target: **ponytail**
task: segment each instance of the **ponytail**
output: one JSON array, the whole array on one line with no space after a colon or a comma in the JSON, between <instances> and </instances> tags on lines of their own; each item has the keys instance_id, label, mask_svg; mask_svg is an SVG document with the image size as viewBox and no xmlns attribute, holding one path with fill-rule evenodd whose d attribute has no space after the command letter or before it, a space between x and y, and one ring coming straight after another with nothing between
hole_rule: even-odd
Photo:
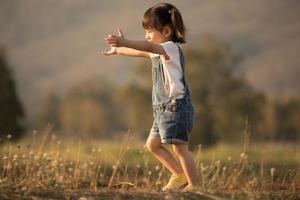
<instances>
[{"instance_id":1,"label":"ponytail","mask_svg":"<svg viewBox=\"0 0 300 200\"><path fill-rule=\"evenodd\" d=\"M185 43L185 28L183 22L183 20L180 13L177 8L172 8L171 10L170 8L171 21L174 32L175 35L178 40L178 42L183 43Z\"/></svg>"}]
</instances>

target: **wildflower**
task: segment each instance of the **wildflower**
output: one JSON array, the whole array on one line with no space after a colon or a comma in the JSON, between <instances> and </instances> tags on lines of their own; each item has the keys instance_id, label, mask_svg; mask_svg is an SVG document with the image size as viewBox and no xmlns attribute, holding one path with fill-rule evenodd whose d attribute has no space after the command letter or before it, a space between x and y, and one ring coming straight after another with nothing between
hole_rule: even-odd
<instances>
[{"instance_id":1,"label":"wildflower","mask_svg":"<svg viewBox=\"0 0 300 200\"><path fill-rule=\"evenodd\" d=\"M54 160L52 163L53 167L54 166L57 164L57 160Z\"/></svg>"},{"instance_id":2,"label":"wildflower","mask_svg":"<svg viewBox=\"0 0 300 200\"><path fill-rule=\"evenodd\" d=\"M276 169L277 168L272 167L270 170L271 175L272 179L273 179Z\"/></svg>"},{"instance_id":3,"label":"wildflower","mask_svg":"<svg viewBox=\"0 0 300 200\"><path fill-rule=\"evenodd\" d=\"M8 170L12 168L13 167L9 164L8 164L4 167Z\"/></svg>"},{"instance_id":4,"label":"wildflower","mask_svg":"<svg viewBox=\"0 0 300 200\"><path fill-rule=\"evenodd\" d=\"M225 166L221 169L225 172L227 169L227 167Z\"/></svg>"},{"instance_id":5,"label":"wildflower","mask_svg":"<svg viewBox=\"0 0 300 200\"><path fill-rule=\"evenodd\" d=\"M141 167L140 164L137 164L136 167L137 168L139 169Z\"/></svg>"},{"instance_id":6,"label":"wildflower","mask_svg":"<svg viewBox=\"0 0 300 200\"><path fill-rule=\"evenodd\" d=\"M229 161L233 160L232 159L232 157L230 156L226 159Z\"/></svg>"},{"instance_id":7,"label":"wildflower","mask_svg":"<svg viewBox=\"0 0 300 200\"><path fill-rule=\"evenodd\" d=\"M13 157L13 161L16 161L18 157L18 155L16 153Z\"/></svg>"},{"instance_id":8,"label":"wildflower","mask_svg":"<svg viewBox=\"0 0 300 200\"><path fill-rule=\"evenodd\" d=\"M214 163L218 166L220 165L220 160L219 160Z\"/></svg>"},{"instance_id":9,"label":"wildflower","mask_svg":"<svg viewBox=\"0 0 300 200\"><path fill-rule=\"evenodd\" d=\"M155 168L155 169L157 172L160 168L161 167L157 165Z\"/></svg>"},{"instance_id":10,"label":"wildflower","mask_svg":"<svg viewBox=\"0 0 300 200\"><path fill-rule=\"evenodd\" d=\"M152 173L152 171L148 171L148 172L149 177Z\"/></svg>"},{"instance_id":11,"label":"wildflower","mask_svg":"<svg viewBox=\"0 0 300 200\"><path fill-rule=\"evenodd\" d=\"M52 134L52 140L55 140L56 139L56 135Z\"/></svg>"},{"instance_id":12,"label":"wildflower","mask_svg":"<svg viewBox=\"0 0 300 200\"><path fill-rule=\"evenodd\" d=\"M9 133L6 137L7 139L11 139L12 137L11 133L10 135Z\"/></svg>"},{"instance_id":13,"label":"wildflower","mask_svg":"<svg viewBox=\"0 0 300 200\"><path fill-rule=\"evenodd\" d=\"M98 152L102 152L102 149L100 148L98 148Z\"/></svg>"},{"instance_id":14,"label":"wildflower","mask_svg":"<svg viewBox=\"0 0 300 200\"><path fill-rule=\"evenodd\" d=\"M25 192L27 189L26 185L25 187L24 185L21 189L22 192Z\"/></svg>"},{"instance_id":15,"label":"wildflower","mask_svg":"<svg viewBox=\"0 0 300 200\"><path fill-rule=\"evenodd\" d=\"M202 162L200 165L201 170L204 171L206 170L206 168Z\"/></svg>"}]
</instances>

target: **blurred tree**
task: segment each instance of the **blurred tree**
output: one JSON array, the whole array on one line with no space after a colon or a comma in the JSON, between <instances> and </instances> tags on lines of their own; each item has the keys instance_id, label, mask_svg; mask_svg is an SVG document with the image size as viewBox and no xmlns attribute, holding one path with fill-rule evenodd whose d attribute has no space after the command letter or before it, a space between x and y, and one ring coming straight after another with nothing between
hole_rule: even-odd
<instances>
[{"instance_id":1,"label":"blurred tree","mask_svg":"<svg viewBox=\"0 0 300 200\"><path fill-rule=\"evenodd\" d=\"M87 137L94 136L110 137L112 131L119 128L119 112L116 110L115 103L112 97L115 90L113 86L107 81L103 80L99 81L89 81L74 88L69 91L64 97L61 102L60 107L60 121L63 132L64 131L68 134L83 134Z\"/></svg>"},{"instance_id":2,"label":"blurred tree","mask_svg":"<svg viewBox=\"0 0 300 200\"><path fill-rule=\"evenodd\" d=\"M193 49L187 50L186 54L187 66L186 64L187 78L192 91L192 96L196 110L196 122L192 137L191 147L200 143L205 146L213 144L220 140L227 142L233 142L240 141L244 124L247 118L251 124L255 124L263 118L260 110L263 105L265 100L263 95L253 90L244 79L238 68L242 57L234 54L230 49L228 45L222 43L210 35L203 37L202 44L198 50Z\"/></svg>"},{"instance_id":3,"label":"blurred tree","mask_svg":"<svg viewBox=\"0 0 300 200\"><path fill-rule=\"evenodd\" d=\"M60 121L59 117L60 109L60 100L58 96L52 90L46 97L43 103L39 112L38 113L34 124L39 128L44 128L46 127L48 123L54 124L53 130L56 131L60 130Z\"/></svg>"},{"instance_id":4,"label":"blurred tree","mask_svg":"<svg viewBox=\"0 0 300 200\"><path fill-rule=\"evenodd\" d=\"M10 68L7 63L6 58L5 52L3 48L0 48L0 136L3 137L7 135L11 135L12 139L16 139L20 138L23 134L24 130L24 111L20 101L17 95L16 87L9 68Z\"/></svg>"},{"instance_id":5,"label":"blurred tree","mask_svg":"<svg viewBox=\"0 0 300 200\"><path fill-rule=\"evenodd\" d=\"M274 103L275 114L276 122L276 126L275 139L283 141L295 141L299 139L300 129L300 98L298 97L290 97L292 98L287 98L283 100L278 101Z\"/></svg>"},{"instance_id":6,"label":"blurred tree","mask_svg":"<svg viewBox=\"0 0 300 200\"><path fill-rule=\"evenodd\" d=\"M135 71L134 80L129 81L129 82L119 89L115 96L117 104L118 104L122 114L121 118L124 126L131 129L132 131L142 133L138 135L142 137L147 136L147 133L149 133L152 123L153 119L151 97L152 80L151 75L151 62L142 62L136 66L134 70Z\"/></svg>"}]
</instances>

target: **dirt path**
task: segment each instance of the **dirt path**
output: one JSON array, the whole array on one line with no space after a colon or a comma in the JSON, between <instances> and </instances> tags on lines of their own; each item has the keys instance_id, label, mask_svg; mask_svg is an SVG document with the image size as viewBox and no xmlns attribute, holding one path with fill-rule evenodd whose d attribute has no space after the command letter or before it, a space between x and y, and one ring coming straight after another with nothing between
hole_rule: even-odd
<instances>
[{"instance_id":1,"label":"dirt path","mask_svg":"<svg viewBox=\"0 0 300 200\"><path fill-rule=\"evenodd\" d=\"M20 199L25 200L29 199L36 200L44 200L48 199L57 200L129 200L188 200L222 200L225 198L220 198L215 196L203 194L189 193L183 193L167 192L169 193L161 192L147 192L125 191L109 191L91 192L77 191L73 192L69 191L68 192L64 191L46 190L41 191L33 191L25 195L14 193L7 194L3 193L0 196L1 199L11 200L14 199Z\"/></svg>"}]
</instances>

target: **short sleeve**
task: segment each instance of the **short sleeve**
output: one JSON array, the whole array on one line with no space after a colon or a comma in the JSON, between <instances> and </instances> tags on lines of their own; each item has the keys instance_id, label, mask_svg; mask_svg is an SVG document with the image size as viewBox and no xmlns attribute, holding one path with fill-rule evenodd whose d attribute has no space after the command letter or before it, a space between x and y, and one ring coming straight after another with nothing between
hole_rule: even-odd
<instances>
[{"instance_id":1,"label":"short sleeve","mask_svg":"<svg viewBox=\"0 0 300 200\"><path fill-rule=\"evenodd\" d=\"M164 60L164 62L172 62L178 58L179 54L178 47L174 42L170 41L166 42L161 44L169 58L169 60Z\"/></svg>"}]
</instances>

